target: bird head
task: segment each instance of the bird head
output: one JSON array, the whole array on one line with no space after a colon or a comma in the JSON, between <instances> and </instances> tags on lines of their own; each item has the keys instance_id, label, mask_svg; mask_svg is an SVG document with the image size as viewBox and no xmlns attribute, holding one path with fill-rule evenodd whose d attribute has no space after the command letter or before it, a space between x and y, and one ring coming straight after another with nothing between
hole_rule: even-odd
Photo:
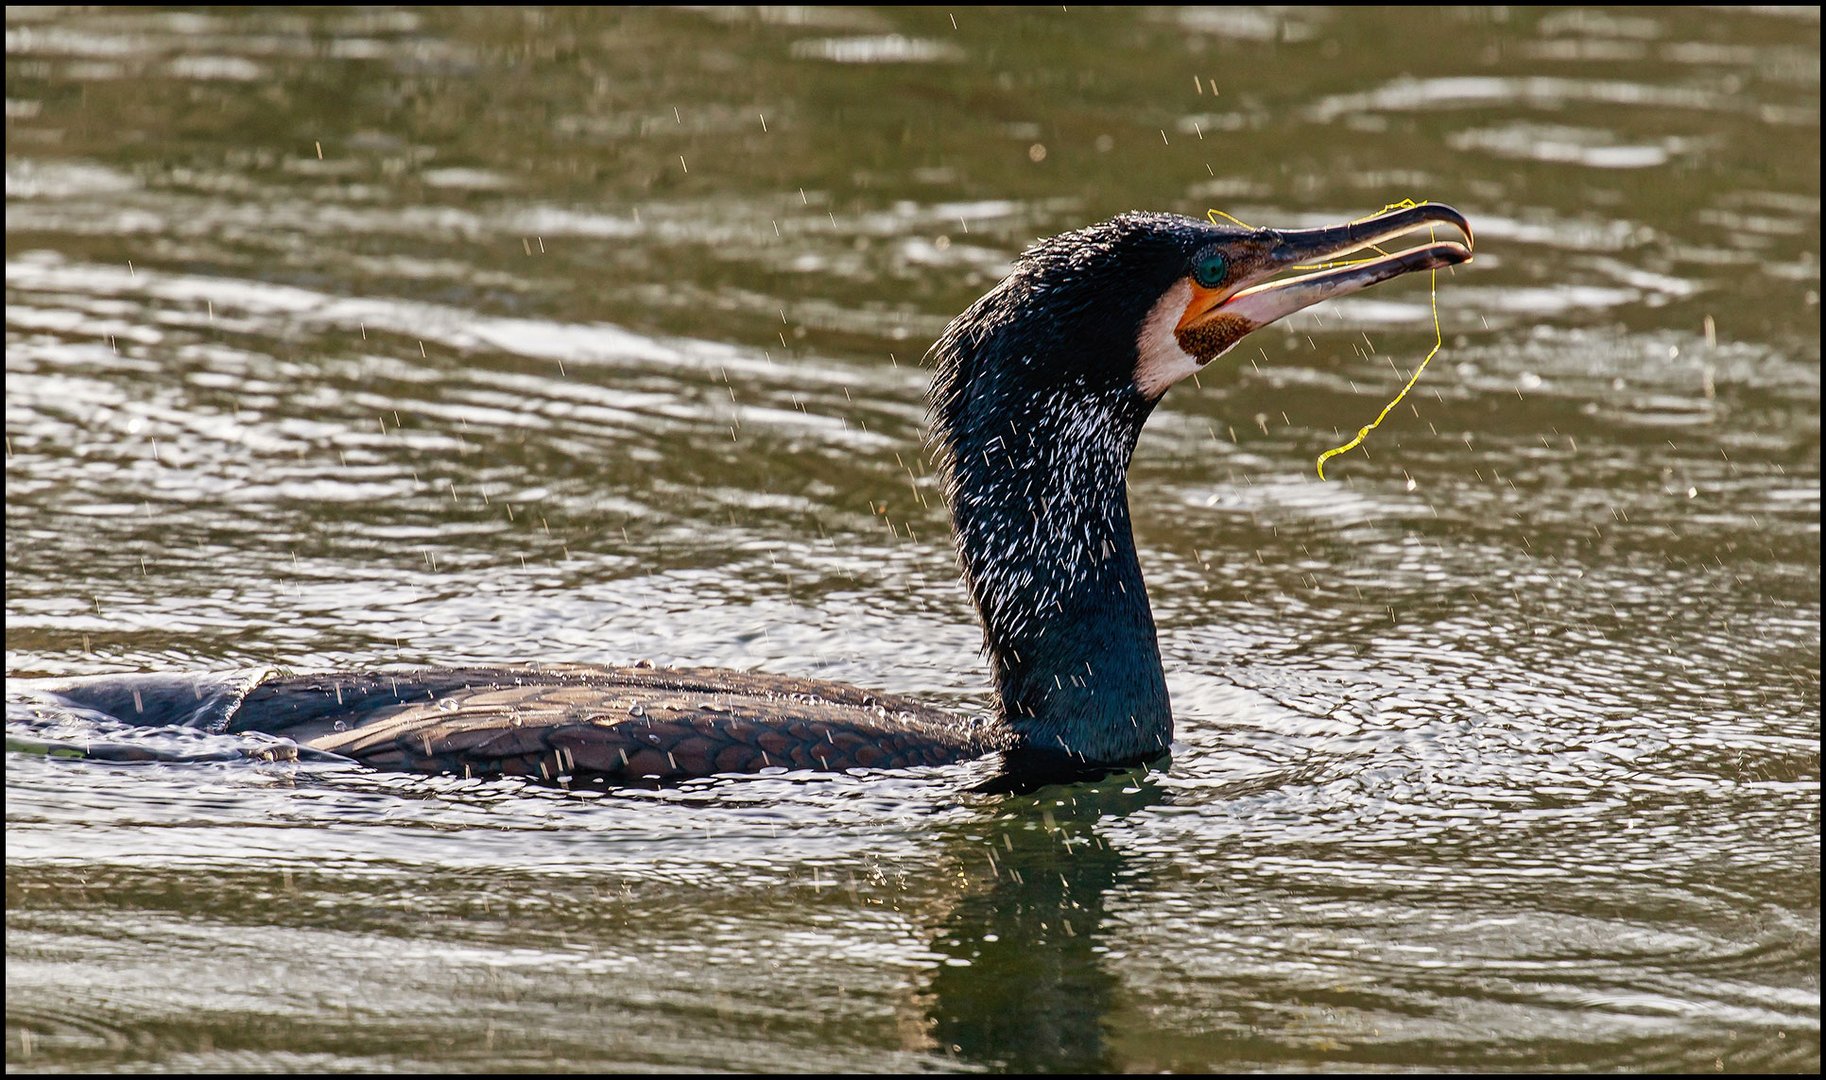
<instances>
[{"instance_id":1,"label":"bird head","mask_svg":"<svg viewBox=\"0 0 1826 1080\"><path fill-rule=\"evenodd\" d=\"M1471 225L1460 212L1441 204L1422 204L1335 226L1302 229L1238 228L1164 213L1133 212L1043 240L1021 255L1006 278L950 324L931 352L938 368L932 395L940 433L957 433L981 404L1017 408L1024 397L1058 400L1058 390L1077 387L1087 394L1132 394L1144 414L1170 388L1231 349L1248 334L1323 300L1343 296L1409 273L1455 265L1471 259ZM1423 229L1435 232L1442 226L1461 234L1464 242L1441 240L1366 258L1377 246Z\"/></svg>"}]
</instances>

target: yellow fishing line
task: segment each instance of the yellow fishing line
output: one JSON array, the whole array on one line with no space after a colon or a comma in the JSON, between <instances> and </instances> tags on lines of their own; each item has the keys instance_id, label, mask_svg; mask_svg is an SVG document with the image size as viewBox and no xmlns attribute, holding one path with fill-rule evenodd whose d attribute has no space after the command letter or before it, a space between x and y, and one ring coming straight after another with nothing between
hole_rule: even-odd
<instances>
[{"instance_id":1,"label":"yellow fishing line","mask_svg":"<svg viewBox=\"0 0 1826 1080\"><path fill-rule=\"evenodd\" d=\"M1432 311L1436 334L1435 344L1400 391L1381 411L1371 423L1359 429L1355 437L1345 444L1328 450L1319 456L1316 463L1317 474L1321 480L1325 479L1324 470L1325 462L1358 446L1406 396L1418 380L1430 361L1443 345L1437 309L1437 268L1429 271L1432 282Z\"/></svg>"},{"instance_id":2,"label":"yellow fishing line","mask_svg":"<svg viewBox=\"0 0 1826 1080\"><path fill-rule=\"evenodd\" d=\"M1214 225L1222 224L1217 219L1221 217L1237 225L1246 229L1253 229L1253 227L1242 222L1238 219L1226 213L1215 209L1210 209L1207 213L1208 220Z\"/></svg>"},{"instance_id":3,"label":"yellow fishing line","mask_svg":"<svg viewBox=\"0 0 1826 1080\"><path fill-rule=\"evenodd\" d=\"M1431 288L1431 308L1436 337L1434 345L1399 392L1370 423L1360 428L1355 437L1345 444L1328 450L1319 456L1316 463L1317 474L1321 480L1325 479L1324 468L1327 461L1360 445L1370 432L1374 431L1393 409L1403 401L1442 346L1443 340L1437 308L1437 269L1430 270ZM1411 199L1404 199L1398 202L1386 205L1380 210L1352 222L1368 220L1391 210L1415 207L1424 203L1417 203ZM1207 218L1214 225L1220 224L1219 217L1245 228L1252 228L1229 214L1213 209L1207 211ZM1371 261L1362 259L1292 267L1292 269L1322 269ZM1372 249L1384 255L1389 254L1380 247L1372 245ZM1436 237L1435 230L1429 229L1429 237Z\"/></svg>"}]
</instances>

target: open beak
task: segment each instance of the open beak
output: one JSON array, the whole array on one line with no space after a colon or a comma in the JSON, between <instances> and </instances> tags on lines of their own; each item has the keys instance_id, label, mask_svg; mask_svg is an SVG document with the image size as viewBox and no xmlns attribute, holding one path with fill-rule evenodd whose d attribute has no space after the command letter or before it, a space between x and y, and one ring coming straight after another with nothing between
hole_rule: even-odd
<instances>
[{"instance_id":1,"label":"open beak","mask_svg":"<svg viewBox=\"0 0 1826 1080\"><path fill-rule=\"evenodd\" d=\"M1349 224L1302 230L1259 230L1251 239L1263 247L1235 289L1198 296L1179 322L1177 332L1184 344L1205 346L1188 350L1206 360L1215 355L1211 347L1221 342L1224 349L1249 332L1324 300L1346 295L1410 272L1456 265L1472 259L1472 229L1467 219L1452 207L1429 203L1388 212ZM1465 242L1439 241L1290 278L1272 279L1285 271L1338 259L1421 229L1448 226L1463 236Z\"/></svg>"}]
</instances>

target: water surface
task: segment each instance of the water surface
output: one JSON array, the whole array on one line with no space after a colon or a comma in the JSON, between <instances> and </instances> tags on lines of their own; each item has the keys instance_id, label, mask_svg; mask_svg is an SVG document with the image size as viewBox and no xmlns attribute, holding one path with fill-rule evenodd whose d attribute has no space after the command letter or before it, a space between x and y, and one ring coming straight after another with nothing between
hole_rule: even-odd
<instances>
[{"instance_id":1,"label":"water surface","mask_svg":"<svg viewBox=\"0 0 1826 1080\"><path fill-rule=\"evenodd\" d=\"M125 766L43 752L111 733L8 692L6 1064L15 1069L1817 1069L1819 1064L1820 60L1817 12L1493 12L922 10L96 12L8 9L6 89L6 642L8 675L643 658L837 678L975 711L987 703L977 635L921 441L925 346L1034 239L1129 209L1222 210L1255 225L1331 224L1407 196L1452 202L1478 225L1477 261L1439 280L1444 347L1408 403L1321 484L1312 460L1374 415L1433 342L1425 280L1394 283L1263 332L1167 398L1140 444L1130 494L1179 725L1171 767L1013 799L969 794L970 768L879 778L776 776L597 792L375 774L352 766L234 761Z\"/></svg>"}]
</instances>

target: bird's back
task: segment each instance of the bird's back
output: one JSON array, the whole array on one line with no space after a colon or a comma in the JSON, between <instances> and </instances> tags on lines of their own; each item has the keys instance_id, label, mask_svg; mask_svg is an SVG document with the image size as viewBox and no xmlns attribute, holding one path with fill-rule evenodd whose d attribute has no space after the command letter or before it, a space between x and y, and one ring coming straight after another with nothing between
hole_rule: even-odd
<instances>
[{"instance_id":1,"label":"bird's back","mask_svg":"<svg viewBox=\"0 0 1826 1080\"><path fill-rule=\"evenodd\" d=\"M204 676L109 676L68 681L50 691L67 702L134 724L187 725L227 734L259 732L382 769L475 776L499 775L607 780L674 779L777 768L832 771L941 765L970 759L1006 747L1006 735L997 725L965 718L915 702L838 683L724 670L550 665L272 675L236 684Z\"/></svg>"}]
</instances>

